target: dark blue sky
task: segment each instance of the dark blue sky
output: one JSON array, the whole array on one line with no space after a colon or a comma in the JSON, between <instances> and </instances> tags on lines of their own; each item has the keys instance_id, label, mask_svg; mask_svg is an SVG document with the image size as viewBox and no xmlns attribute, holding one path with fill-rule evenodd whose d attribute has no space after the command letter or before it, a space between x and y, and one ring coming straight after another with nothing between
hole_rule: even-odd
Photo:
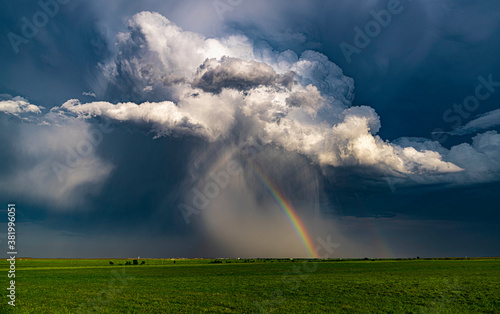
<instances>
[{"instance_id":1,"label":"dark blue sky","mask_svg":"<svg viewBox=\"0 0 500 314\"><path fill-rule=\"evenodd\" d=\"M36 257L177 256L304 256L304 248L269 192L254 174L258 166L296 209L314 239L330 237L341 246L330 257L466 256L499 256L500 146L498 105L500 101L500 5L491 1L308 1L112 1L69 1L47 1L46 11L36 0L20 4L3 1L0 16L0 150L0 208L14 201L18 208L20 255ZM236 161L241 168L198 215L191 216L188 225L178 207L184 203L194 208L193 199L227 166L230 159ZM251 160L241 150L250 142L257 147L258 156ZM84 143L91 143L89 154L85 153ZM74 151L78 161L69 166Z\"/></svg>"}]
</instances>

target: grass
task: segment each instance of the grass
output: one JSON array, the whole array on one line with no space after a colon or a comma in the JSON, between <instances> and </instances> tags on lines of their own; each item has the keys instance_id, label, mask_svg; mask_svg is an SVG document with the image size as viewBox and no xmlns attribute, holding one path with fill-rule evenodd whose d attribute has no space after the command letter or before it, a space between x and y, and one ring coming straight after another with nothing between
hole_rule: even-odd
<instances>
[{"instance_id":1,"label":"grass","mask_svg":"<svg viewBox=\"0 0 500 314\"><path fill-rule=\"evenodd\" d=\"M109 260L22 259L16 262L16 312L29 313L85 313L102 312L106 313L181 312L255 313L264 312L287 313L291 312L332 313L340 312L355 313L367 312L396 313L500 313L500 259L446 260L310 261L294 260L224 260L220 263L215 263L211 260L175 260L147 260L145 265L124 265L126 260L113 260L115 265L109 265ZM13 312L4 293L0 312ZM0 272L7 274L7 262L3 259L0 263ZM4 287L8 286L5 274Z\"/></svg>"}]
</instances>

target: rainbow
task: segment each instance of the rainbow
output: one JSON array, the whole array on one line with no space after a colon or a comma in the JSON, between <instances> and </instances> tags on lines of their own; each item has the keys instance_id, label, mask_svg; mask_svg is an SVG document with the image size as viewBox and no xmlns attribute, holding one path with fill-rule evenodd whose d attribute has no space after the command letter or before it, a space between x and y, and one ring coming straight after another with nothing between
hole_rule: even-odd
<instances>
[{"instance_id":1,"label":"rainbow","mask_svg":"<svg viewBox=\"0 0 500 314\"><path fill-rule=\"evenodd\" d=\"M303 244L307 250L310 256L314 258L318 258L313 243L312 239L303 223L300 218L295 211L292 206L284 197L279 191L279 190L255 164L253 167L257 176L264 185L269 191L289 220Z\"/></svg>"}]
</instances>

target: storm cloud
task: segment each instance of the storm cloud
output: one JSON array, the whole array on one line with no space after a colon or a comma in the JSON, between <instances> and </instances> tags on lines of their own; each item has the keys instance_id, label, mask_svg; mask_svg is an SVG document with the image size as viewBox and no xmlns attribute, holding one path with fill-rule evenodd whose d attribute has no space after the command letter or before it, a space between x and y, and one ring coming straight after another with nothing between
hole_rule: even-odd
<instances>
[{"instance_id":1,"label":"storm cloud","mask_svg":"<svg viewBox=\"0 0 500 314\"><path fill-rule=\"evenodd\" d=\"M0 201L18 203L27 234L26 253L35 256L143 256L304 256L304 249L255 171L260 168L287 198L314 236L329 234L341 244L335 256L496 255L498 237L498 183L500 177L498 111L499 92L495 90L470 113L452 111L473 93L480 77L500 78L499 5L491 1L401 1L402 10L348 63L340 47L341 42L353 43L357 28L364 29L377 12L387 9L388 1L244 1L222 13L211 2L190 0L181 2L149 0L138 2L108 1L69 2L15 54L6 36L1 42L0 115ZM23 17L31 18L39 7L34 0L22 5L6 3L2 12L2 34L21 33ZM214 176L226 170L228 161L234 161L241 169L201 211L193 205L193 196L214 185ZM200 212L186 225L178 205L187 204ZM395 252L384 252L371 242L384 236ZM440 128L447 139L440 142L429 138L433 129ZM59 245L49 250L41 239L50 239ZM460 122L458 128L450 122L449 109ZM245 152L246 148L257 152L251 161ZM74 250L75 243L86 249Z\"/></svg>"},{"instance_id":2,"label":"storm cloud","mask_svg":"<svg viewBox=\"0 0 500 314\"><path fill-rule=\"evenodd\" d=\"M457 160L453 153L459 148L452 148L451 152L430 141L424 145L415 145L408 140L405 147L384 140L377 134L381 126L380 119L374 109L366 106L352 106L354 92L352 79L344 76L339 68L319 52L305 51L300 57L290 51L280 53L253 47L250 40L242 36L227 38L206 38L200 34L184 31L166 18L156 13L143 12L134 16L129 23L130 31L117 36L123 51L113 63L108 64L107 68L123 68L125 64L134 67L125 73L111 71L110 81L122 81L125 77L136 86L148 86L152 88L138 91L139 95L167 90L171 101L166 102L126 103L113 104L104 102L81 103L77 101L69 101L52 111L75 113L80 117L101 117L150 125L152 130L159 136L173 133L195 135L214 141L228 139L231 133L239 133L240 140L249 140L258 133L261 143L277 145L285 150L301 153L320 165L337 167L366 166L376 168L380 174L406 178L419 183L454 180L442 174L462 172L479 162L477 158L461 158L458 166L449 160ZM141 60L134 55L127 58L127 51L144 51ZM251 124L254 128L241 131L241 124ZM463 174L462 182L467 180L468 176ZM156 69L155 73L142 69ZM164 84L175 80L176 84ZM139 43L131 38L140 38ZM185 57L194 52L190 59ZM491 172L488 166L484 171Z\"/></svg>"}]
</instances>

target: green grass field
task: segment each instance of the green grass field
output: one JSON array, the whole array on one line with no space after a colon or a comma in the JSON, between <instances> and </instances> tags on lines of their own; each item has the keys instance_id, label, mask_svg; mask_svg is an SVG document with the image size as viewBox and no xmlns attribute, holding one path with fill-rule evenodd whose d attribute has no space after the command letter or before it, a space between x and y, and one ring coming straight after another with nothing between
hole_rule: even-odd
<instances>
[{"instance_id":1,"label":"green grass field","mask_svg":"<svg viewBox=\"0 0 500 314\"><path fill-rule=\"evenodd\" d=\"M109 265L109 260L80 260L24 259L16 262L16 311L6 304L9 300L5 291L0 312L45 313L138 313L143 312L158 313L179 312L258 313L263 312L290 313L347 312L416 313L500 313L500 259L444 260L311 261L291 260L225 260L221 263L209 263L214 260L177 260L175 264L170 260L146 260L144 265L124 265L126 260L112 260L115 265ZM8 265L4 258L0 263L0 272L4 272L3 291L8 287L7 275Z\"/></svg>"}]
</instances>

